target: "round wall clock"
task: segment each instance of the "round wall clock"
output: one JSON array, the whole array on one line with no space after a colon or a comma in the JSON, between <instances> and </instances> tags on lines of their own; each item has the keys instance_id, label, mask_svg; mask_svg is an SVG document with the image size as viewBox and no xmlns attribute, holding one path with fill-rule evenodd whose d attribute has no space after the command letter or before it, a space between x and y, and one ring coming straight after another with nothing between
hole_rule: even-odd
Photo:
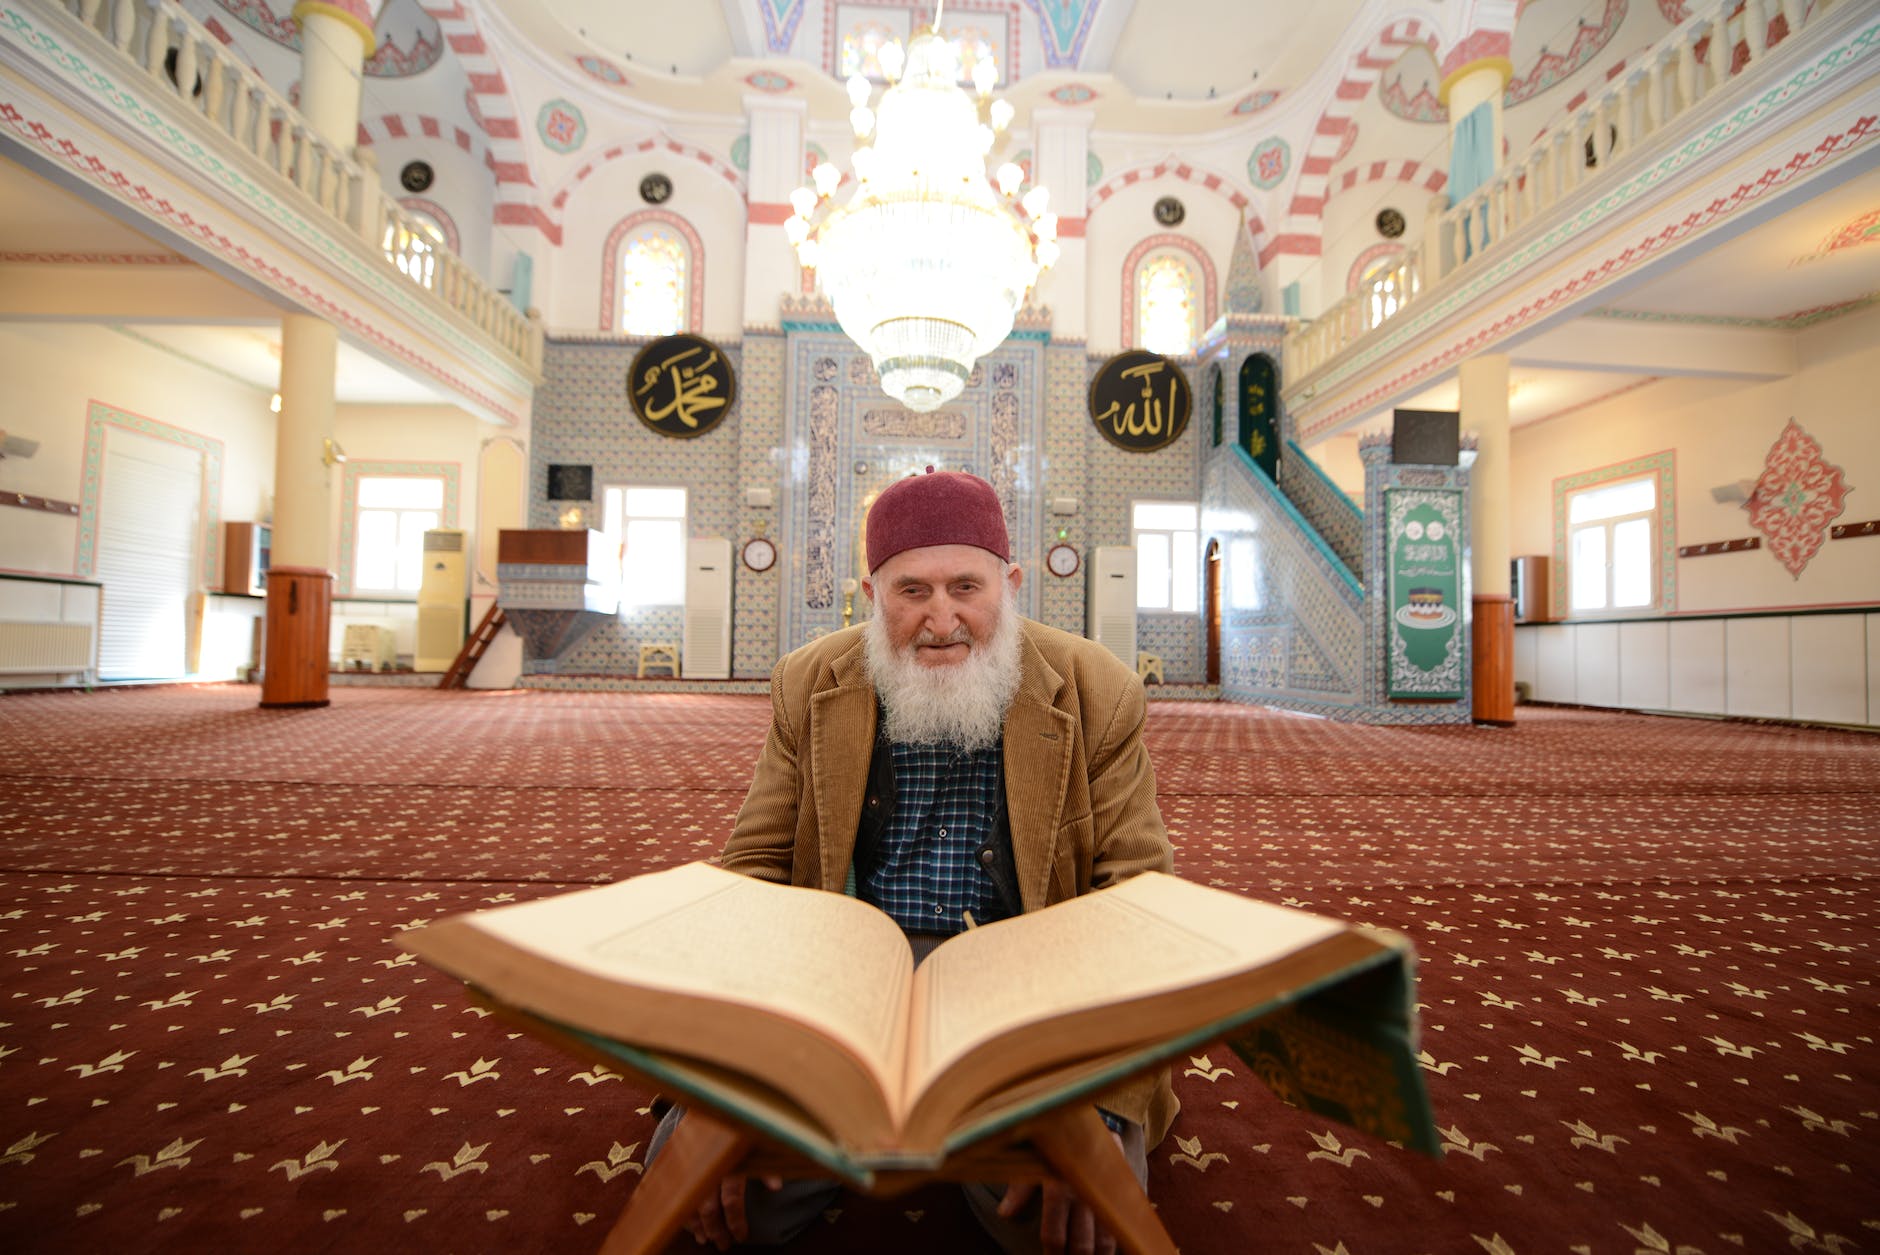
<instances>
[{"instance_id":1,"label":"round wall clock","mask_svg":"<svg viewBox=\"0 0 1880 1255\"><path fill-rule=\"evenodd\" d=\"M742 560L751 571L761 573L771 568L776 560L777 554L774 542L762 537L758 537L747 541L742 550Z\"/></svg>"},{"instance_id":2,"label":"round wall clock","mask_svg":"<svg viewBox=\"0 0 1880 1255\"><path fill-rule=\"evenodd\" d=\"M1061 577L1067 577L1075 574L1080 566L1080 556L1074 547L1064 542L1052 547L1047 553L1045 561L1047 569L1054 575Z\"/></svg>"}]
</instances>

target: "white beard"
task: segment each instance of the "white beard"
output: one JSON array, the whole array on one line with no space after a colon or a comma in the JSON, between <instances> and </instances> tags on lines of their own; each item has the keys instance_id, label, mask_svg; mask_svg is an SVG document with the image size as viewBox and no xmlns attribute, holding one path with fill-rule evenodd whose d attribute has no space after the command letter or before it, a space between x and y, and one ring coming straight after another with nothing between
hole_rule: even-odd
<instances>
[{"instance_id":1,"label":"white beard","mask_svg":"<svg viewBox=\"0 0 1880 1255\"><path fill-rule=\"evenodd\" d=\"M1005 585L998 618L988 643L975 642L962 624L950 638L969 645L968 658L954 665L926 667L914 657L917 644L941 642L916 638L899 651L892 647L883 615L872 615L865 629L865 661L882 706L885 736L891 741L907 744L939 744L972 753L1000 743L1006 713L1019 683L1019 617L1011 587Z\"/></svg>"}]
</instances>

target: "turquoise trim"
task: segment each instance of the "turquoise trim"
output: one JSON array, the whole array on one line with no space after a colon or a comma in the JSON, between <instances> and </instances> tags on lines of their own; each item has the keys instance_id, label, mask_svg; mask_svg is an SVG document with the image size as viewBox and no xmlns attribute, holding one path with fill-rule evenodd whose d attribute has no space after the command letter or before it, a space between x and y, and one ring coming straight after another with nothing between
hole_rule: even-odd
<instances>
[{"instance_id":1,"label":"turquoise trim","mask_svg":"<svg viewBox=\"0 0 1880 1255\"><path fill-rule=\"evenodd\" d=\"M1305 453L1295 441L1287 440L1284 446L1305 465L1322 484L1350 509L1355 517L1362 519L1363 511L1317 464L1315 460Z\"/></svg>"},{"instance_id":2,"label":"turquoise trim","mask_svg":"<svg viewBox=\"0 0 1880 1255\"><path fill-rule=\"evenodd\" d=\"M1361 602L1363 598L1362 584L1294 505L1278 488L1247 451L1236 445L1231 447L1233 453L1255 480L1270 490L1272 499L1291 520L1300 533L1311 542L1331 572L1338 576L1355 599Z\"/></svg>"},{"instance_id":3,"label":"turquoise trim","mask_svg":"<svg viewBox=\"0 0 1880 1255\"><path fill-rule=\"evenodd\" d=\"M781 329L786 332L822 332L841 333L842 329L838 323L831 321L783 318L780 322Z\"/></svg>"}]
</instances>

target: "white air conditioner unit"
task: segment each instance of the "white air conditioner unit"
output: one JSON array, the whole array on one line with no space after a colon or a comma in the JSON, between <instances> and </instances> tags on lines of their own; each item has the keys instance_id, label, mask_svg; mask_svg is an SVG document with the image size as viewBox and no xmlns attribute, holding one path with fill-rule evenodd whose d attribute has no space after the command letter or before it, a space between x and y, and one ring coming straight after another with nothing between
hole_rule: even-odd
<instances>
[{"instance_id":1,"label":"white air conditioner unit","mask_svg":"<svg viewBox=\"0 0 1880 1255\"><path fill-rule=\"evenodd\" d=\"M732 587L732 543L726 538L696 538L688 541L684 617L682 674L689 679L730 679Z\"/></svg>"},{"instance_id":2,"label":"white air conditioner unit","mask_svg":"<svg viewBox=\"0 0 1880 1255\"><path fill-rule=\"evenodd\" d=\"M460 529L434 529L424 532L423 572L417 601L418 627L414 666L418 672L444 672L454 662L464 643L467 569L465 549L466 533Z\"/></svg>"},{"instance_id":3,"label":"white air conditioner unit","mask_svg":"<svg viewBox=\"0 0 1880 1255\"><path fill-rule=\"evenodd\" d=\"M1092 549L1088 566L1087 621L1086 635L1108 649L1134 673L1137 669L1137 581L1136 552L1133 547L1101 547Z\"/></svg>"}]
</instances>

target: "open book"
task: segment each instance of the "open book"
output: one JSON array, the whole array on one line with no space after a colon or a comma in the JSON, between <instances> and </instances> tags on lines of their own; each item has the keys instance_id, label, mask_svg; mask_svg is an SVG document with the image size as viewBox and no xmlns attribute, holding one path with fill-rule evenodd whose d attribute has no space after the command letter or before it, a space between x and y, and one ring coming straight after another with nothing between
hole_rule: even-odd
<instances>
[{"instance_id":1,"label":"open book","mask_svg":"<svg viewBox=\"0 0 1880 1255\"><path fill-rule=\"evenodd\" d=\"M944 942L917 968L901 929L885 914L858 900L818 890L780 886L696 863L598 888L449 918L403 935L399 944L504 1004L574 1033L583 1043L748 1122L838 1170L930 1164L983 1137L1307 997L1382 967L1403 977L1409 952L1403 939L1154 873L1043 910L969 930ZM1415 1050L1408 1037L1407 976L1391 983L1378 1017L1400 1056Z\"/></svg>"}]
</instances>

